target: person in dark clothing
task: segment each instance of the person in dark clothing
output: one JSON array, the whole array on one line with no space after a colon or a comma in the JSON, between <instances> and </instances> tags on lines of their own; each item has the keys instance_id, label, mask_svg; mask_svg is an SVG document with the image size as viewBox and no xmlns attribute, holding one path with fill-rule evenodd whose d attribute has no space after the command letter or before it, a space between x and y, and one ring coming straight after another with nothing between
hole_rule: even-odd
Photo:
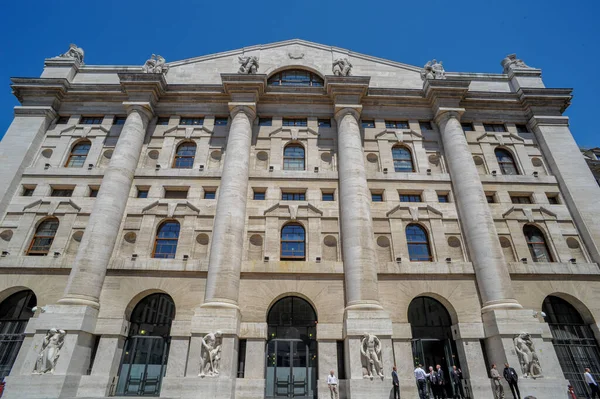
<instances>
[{"instance_id":1,"label":"person in dark clothing","mask_svg":"<svg viewBox=\"0 0 600 399\"><path fill-rule=\"evenodd\" d=\"M453 366L453 368L450 373L451 378L454 389L454 394L453 398L455 399L457 398L464 399L465 396L462 384L462 378L463 378L461 369L459 369L455 366Z\"/></svg>"},{"instance_id":2,"label":"person in dark clothing","mask_svg":"<svg viewBox=\"0 0 600 399\"><path fill-rule=\"evenodd\" d=\"M508 383L510 387L514 399L521 399L519 390L518 385L518 377L517 373L514 368L510 367L508 363L505 363L505 367L503 371L503 375L505 379ZM516 391L516 396L515 394Z\"/></svg>"},{"instance_id":3,"label":"person in dark clothing","mask_svg":"<svg viewBox=\"0 0 600 399\"><path fill-rule=\"evenodd\" d=\"M439 379L437 371L432 367L430 365L429 370L429 381L432 394L433 398L436 399L441 399Z\"/></svg>"},{"instance_id":4,"label":"person in dark clothing","mask_svg":"<svg viewBox=\"0 0 600 399\"><path fill-rule=\"evenodd\" d=\"M393 399L400 399L399 386L399 379L396 366L394 366L393 369L392 374L393 384L394 394Z\"/></svg>"},{"instance_id":5,"label":"person in dark clothing","mask_svg":"<svg viewBox=\"0 0 600 399\"><path fill-rule=\"evenodd\" d=\"M438 375L438 391L439 397L443 399L446 398L446 394L444 372L440 365L438 365L440 364L436 365L436 371Z\"/></svg>"}]
</instances>

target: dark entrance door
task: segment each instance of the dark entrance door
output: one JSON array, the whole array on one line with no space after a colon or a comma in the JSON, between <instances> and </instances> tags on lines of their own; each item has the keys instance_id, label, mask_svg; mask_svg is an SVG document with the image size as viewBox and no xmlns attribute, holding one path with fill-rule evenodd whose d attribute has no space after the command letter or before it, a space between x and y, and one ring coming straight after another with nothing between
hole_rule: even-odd
<instances>
[{"instance_id":1,"label":"dark entrance door","mask_svg":"<svg viewBox=\"0 0 600 399\"><path fill-rule=\"evenodd\" d=\"M137 305L132 314L131 321L130 334L125 344L119 374L119 378L116 391L117 396L159 396L162 378L165 374L170 340L169 336L171 323L175 315L175 306L170 296L163 294L154 294L145 298Z\"/></svg>"},{"instance_id":2,"label":"dark entrance door","mask_svg":"<svg viewBox=\"0 0 600 399\"><path fill-rule=\"evenodd\" d=\"M564 375L573 387L578 397L586 399L588 388L583 377L584 368L589 368L596 381L600 381L600 351L592 329L584 321L580 314L571 304L556 296L548 296L544 301L542 309L546 315L545 320L549 325L553 338L552 342Z\"/></svg>"},{"instance_id":3,"label":"dark entrance door","mask_svg":"<svg viewBox=\"0 0 600 399\"><path fill-rule=\"evenodd\" d=\"M317 366L316 315L311 305L303 299L296 297L286 297L277 302L272 308L268 316L268 335L270 339L267 343L266 358L266 386L265 397L270 398L317 398L316 382L318 373Z\"/></svg>"},{"instance_id":4,"label":"dark entrance door","mask_svg":"<svg viewBox=\"0 0 600 399\"><path fill-rule=\"evenodd\" d=\"M24 331L29 320L34 314L32 308L36 306L36 297L32 291L28 290L24 290L11 295L0 304L0 381L9 374L17 356L24 338Z\"/></svg>"},{"instance_id":5,"label":"dark entrance door","mask_svg":"<svg viewBox=\"0 0 600 399\"><path fill-rule=\"evenodd\" d=\"M431 297L417 297L410 303L408 316L411 327L413 339L412 343L413 357L415 365L422 364L427 373L430 366L434 368L439 364L443 371L445 384L444 388L447 396L453 396L454 388L450 379L450 372L455 364L460 369L455 343L452 337L450 315L441 303Z\"/></svg>"}]
</instances>

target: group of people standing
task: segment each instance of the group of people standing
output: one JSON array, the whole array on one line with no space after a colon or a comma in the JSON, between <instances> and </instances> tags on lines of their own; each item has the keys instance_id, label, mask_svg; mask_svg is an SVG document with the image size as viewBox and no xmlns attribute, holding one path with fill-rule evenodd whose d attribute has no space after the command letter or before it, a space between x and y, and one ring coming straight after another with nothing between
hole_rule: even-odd
<instances>
[{"instance_id":1,"label":"group of people standing","mask_svg":"<svg viewBox=\"0 0 600 399\"><path fill-rule=\"evenodd\" d=\"M464 399L465 395L462 383L463 376L461 370L454 365L450 373L450 381L453 385L454 391L453 395L448 395L446 388L447 381L443 370L439 364L434 369L431 365L427 372L423 369L421 363L415 368L414 373L418 389L419 397L421 399L428 399L430 390L433 399L445 399L450 397Z\"/></svg>"}]
</instances>

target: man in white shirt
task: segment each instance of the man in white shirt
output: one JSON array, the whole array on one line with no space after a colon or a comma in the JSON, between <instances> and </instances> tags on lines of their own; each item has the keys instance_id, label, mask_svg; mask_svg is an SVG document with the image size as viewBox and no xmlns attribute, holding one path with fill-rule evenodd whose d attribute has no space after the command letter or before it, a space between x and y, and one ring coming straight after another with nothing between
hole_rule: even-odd
<instances>
[{"instance_id":1,"label":"man in white shirt","mask_svg":"<svg viewBox=\"0 0 600 399\"><path fill-rule=\"evenodd\" d=\"M330 374L327 379L328 386L330 390L331 399L339 399L338 386L338 380L334 373L335 373L333 369L330 372Z\"/></svg>"},{"instance_id":2,"label":"man in white shirt","mask_svg":"<svg viewBox=\"0 0 600 399\"><path fill-rule=\"evenodd\" d=\"M416 382L418 387L419 397L421 399L427 399L428 397L427 388L427 384L426 380L430 375L423 370L421 364L419 364L414 371Z\"/></svg>"},{"instance_id":3,"label":"man in white shirt","mask_svg":"<svg viewBox=\"0 0 600 399\"><path fill-rule=\"evenodd\" d=\"M597 394L599 398L600 396L600 390L594 378L591 374L589 368L585 368L585 370L584 377L586 382L589 386L591 391L591 399L595 399Z\"/></svg>"}]
</instances>

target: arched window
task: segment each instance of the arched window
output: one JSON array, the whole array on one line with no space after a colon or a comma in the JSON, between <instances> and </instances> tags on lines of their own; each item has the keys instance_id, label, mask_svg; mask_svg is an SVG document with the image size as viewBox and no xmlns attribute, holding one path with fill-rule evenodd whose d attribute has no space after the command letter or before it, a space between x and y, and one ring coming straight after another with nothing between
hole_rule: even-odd
<instances>
[{"instance_id":1,"label":"arched window","mask_svg":"<svg viewBox=\"0 0 600 399\"><path fill-rule=\"evenodd\" d=\"M295 223L291 223L283 226L281 233L281 253L280 260L305 260L305 231L301 224Z\"/></svg>"},{"instance_id":2,"label":"arched window","mask_svg":"<svg viewBox=\"0 0 600 399\"><path fill-rule=\"evenodd\" d=\"M193 168L193 166L197 145L192 142L182 142L177 148L173 166L175 168L189 169Z\"/></svg>"},{"instance_id":3,"label":"arched window","mask_svg":"<svg viewBox=\"0 0 600 399\"><path fill-rule=\"evenodd\" d=\"M58 219L54 218L48 218L39 224L37 228L26 255L33 256L46 256L49 252L57 230L59 225Z\"/></svg>"},{"instance_id":4,"label":"arched window","mask_svg":"<svg viewBox=\"0 0 600 399\"><path fill-rule=\"evenodd\" d=\"M432 260L428 237L426 230L418 224L411 224L406 227L406 236L408 247L410 261L430 261Z\"/></svg>"},{"instance_id":5,"label":"arched window","mask_svg":"<svg viewBox=\"0 0 600 399\"><path fill-rule=\"evenodd\" d=\"M495 149L495 153L502 175L518 175L519 173L515 162L513 157L509 151L502 149Z\"/></svg>"},{"instance_id":6,"label":"arched window","mask_svg":"<svg viewBox=\"0 0 600 399\"><path fill-rule=\"evenodd\" d=\"M268 86L300 86L319 87L323 87L324 83L323 79L314 73L304 70L295 69L293 70L286 70L275 74L268 79Z\"/></svg>"},{"instance_id":7,"label":"arched window","mask_svg":"<svg viewBox=\"0 0 600 399\"><path fill-rule=\"evenodd\" d=\"M180 224L176 221L166 221L159 226L155 240L153 255L153 258L174 259L176 253L180 228Z\"/></svg>"},{"instance_id":8,"label":"arched window","mask_svg":"<svg viewBox=\"0 0 600 399\"><path fill-rule=\"evenodd\" d=\"M392 148L392 153L394 165L395 172L414 172L414 169L411 152L407 148L400 146L396 146Z\"/></svg>"},{"instance_id":9,"label":"arched window","mask_svg":"<svg viewBox=\"0 0 600 399\"><path fill-rule=\"evenodd\" d=\"M542 231L536 227L532 225L525 225L523 230L532 259L535 262L553 262L553 260L548 247L546 241L545 237Z\"/></svg>"},{"instance_id":10,"label":"arched window","mask_svg":"<svg viewBox=\"0 0 600 399\"><path fill-rule=\"evenodd\" d=\"M88 154L91 147L91 142L87 141L82 141L72 147L69 157L64 167L83 167Z\"/></svg>"},{"instance_id":11,"label":"arched window","mask_svg":"<svg viewBox=\"0 0 600 399\"><path fill-rule=\"evenodd\" d=\"M301 145L297 144L290 144L285 147L284 152L284 157L283 170L305 170L305 150Z\"/></svg>"},{"instance_id":12,"label":"arched window","mask_svg":"<svg viewBox=\"0 0 600 399\"><path fill-rule=\"evenodd\" d=\"M34 314L33 309L37 304L37 300L35 294L30 290L23 290L10 296L0 304L0 333L3 337L0 341L0 380L9 374L17 356L25 336L23 334L29 320Z\"/></svg>"}]
</instances>

